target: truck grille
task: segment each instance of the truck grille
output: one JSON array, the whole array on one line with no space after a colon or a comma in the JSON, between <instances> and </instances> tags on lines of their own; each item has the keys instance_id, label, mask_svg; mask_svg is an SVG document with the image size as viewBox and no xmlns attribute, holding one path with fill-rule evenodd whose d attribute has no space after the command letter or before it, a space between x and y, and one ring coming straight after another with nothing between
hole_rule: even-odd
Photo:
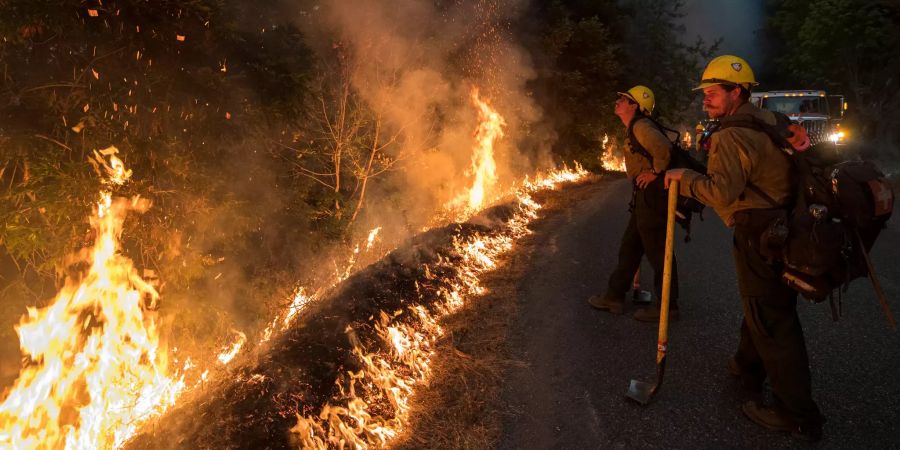
<instances>
[{"instance_id":1,"label":"truck grille","mask_svg":"<svg viewBox=\"0 0 900 450\"><path fill-rule=\"evenodd\" d=\"M797 122L805 128L810 139L811 144L815 145L828 139L829 131L826 120L802 120L802 119Z\"/></svg>"}]
</instances>

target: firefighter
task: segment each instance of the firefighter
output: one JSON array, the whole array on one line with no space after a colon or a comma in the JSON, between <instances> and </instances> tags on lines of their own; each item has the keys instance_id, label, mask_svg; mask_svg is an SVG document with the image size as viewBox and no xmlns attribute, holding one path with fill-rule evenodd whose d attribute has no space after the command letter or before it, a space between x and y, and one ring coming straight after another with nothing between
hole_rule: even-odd
<instances>
[{"instance_id":1,"label":"firefighter","mask_svg":"<svg viewBox=\"0 0 900 450\"><path fill-rule=\"evenodd\" d=\"M668 170L664 179L667 188L671 180L680 180L679 189L681 195L692 197L713 208L727 226L733 227L733 253L744 316L741 327L738 349L728 363L729 372L758 394L768 376L775 402L769 406L750 400L742 406L743 413L752 421L768 429L791 432L797 436L811 440L820 439L823 419L811 395L810 371L805 341L796 308L797 293L781 281L779 263L771 263L760 254L760 237L775 217L783 217L792 200L793 187L790 161L764 132L750 128L730 127L711 134L709 145L708 173L704 175L685 169ZM749 103L751 88L757 84L750 66L740 57L725 55L711 60L703 73L701 83L695 90L703 90L703 104L711 120L739 114L750 114L775 125L774 115ZM785 207L776 209L767 197Z\"/></svg>"},{"instance_id":2,"label":"firefighter","mask_svg":"<svg viewBox=\"0 0 900 450\"><path fill-rule=\"evenodd\" d=\"M617 267L610 276L605 294L591 296L588 301L592 307L615 314L623 314L626 294L632 286L633 278L645 253L654 271L654 283L653 288L656 299L655 305L637 310L633 317L638 321L657 322L659 318L659 301L661 295L666 233L667 195L663 186L663 175L670 161L671 142L650 117L655 104L653 92L648 88L640 85L618 94L614 111L626 128L625 147L626 174L632 185L633 190L630 208L630 218L620 244ZM676 320L679 314L677 302L677 278L673 264L672 293L669 318Z\"/></svg>"}]
</instances>

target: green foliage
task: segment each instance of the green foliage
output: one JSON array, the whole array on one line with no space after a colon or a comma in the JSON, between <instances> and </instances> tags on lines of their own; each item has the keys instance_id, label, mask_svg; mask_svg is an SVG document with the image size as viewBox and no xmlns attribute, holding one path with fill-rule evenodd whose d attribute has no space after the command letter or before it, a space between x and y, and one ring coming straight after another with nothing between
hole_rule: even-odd
<instances>
[{"instance_id":1,"label":"green foliage","mask_svg":"<svg viewBox=\"0 0 900 450\"><path fill-rule=\"evenodd\" d=\"M787 76L786 82L805 88L819 87L847 95L858 124L870 139L889 144L897 138L897 126L900 122L900 96L895 78L900 71L900 60L896 57L900 50L900 11L886 0L781 0L771 4L769 25L772 33L785 44L778 48L772 60Z\"/></svg>"},{"instance_id":2,"label":"green foliage","mask_svg":"<svg viewBox=\"0 0 900 450\"><path fill-rule=\"evenodd\" d=\"M294 177L291 168L272 159L264 144L285 131L285 122L300 115L313 59L298 29L276 10L220 0L112 1L97 2L12 0L3 2L4 13L0 25L0 117L0 301L22 311L22 305L43 304L54 292L61 257L93 241L88 222L99 188L99 180L86 160L93 150L115 145L135 177L115 195L148 197L155 205L145 215L128 218L123 234L125 251L142 271L151 270L163 281L166 298L205 299L199 311L230 309L231 298L252 299L270 292L242 282L269 271L295 272L302 263L299 252L285 249L320 246L324 238L306 233L307 209L296 193L310 193L306 181ZM18 316L13 315L1 324L7 332ZM185 315L182 326L194 320Z\"/></svg>"},{"instance_id":3,"label":"green foliage","mask_svg":"<svg viewBox=\"0 0 900 450\"><path fill-rule=\"evenodd\" d=\"M179 319L182 332L220 333L228 321L220 316L223 309L259 318L267 296L279 294L298 274L330 269L311 256L351 236L357 215L379 175L394 169L407 145L399 130L390 130L353 84L356 55L340 41L318 43L315 55L288 10L308 6L293 1L181 0L136 1L114 0L0 0L0 190L0 302L10 305L39 304L53 294L63 256L93 241L87 219L93 208L101 182L86 161L93 151L115 145L135 177L115 195L148 197L154 205L147 213L127 219L123 235L125 251L142 271L152 271L163 282L164 302L190 313ZM534 3L525 19L511 25L534 61L537 77L527 86L557 134L555 158L597 167L600 138L623 130L612 112L615 92L641 82L656 90L663 110L674 120L687 99L678 93L697 77L694 58L706 49L701 45L690 47L678 43L678 4L647 0L635 3L659 9L649 16L617 0L558 0ZM382 204L406 208L402 186L378 184ZM544 134L546 125L529 123L522 134ZM458 55L468 55L465 45L478 45L459 43ZM474 69L460 67L458 73L473 73ZM306 21L325 20L308 14Z\"/></svg>"},{"instance_id":4,"label":"green foliage","mask_svg":"<svg viewBox=\"0 0 900 450\"><path fill-rule=\"evenodd\" d=\"M546 115L553 119L558 138L553 148L556 158L565 161L577 160L588 167L597 167L597 155L603 134L614 125L609 110L615 95L615 86L622 69L619 59L618 46L619 42L609 22L615 15L615 2L590 2L554 1L539 8L532 29L525 30L526 34L539 36L536 46L537 61L539 77L531 83L531 88Z\"/></svg>"},{"instance_id":5,"label":"green foliage","mask_svg":"<svg viewBox=\"0 0 900 450\"><path fill-rule=\"evenodd\" d=\"M628 63L625 79L627 85L643 84L651 88L656 96L656 112L673 124L694 122L697 109L693 102L697 95L692 89L696 84L703 67L716 50L720 40L709 45L700 39L690 45L683 42L682 37L685 33L685 27L681 23L683 2L666 0L632 0L625 2L629 17L624 49Z\"/></svg>"},{"instance_id":6,"label":"green foliage","mask_svg":"<svg viewBox=\"0 0 900 450\"><path fill-rule=\"evenodd\" d=\"M691 111L694 95L691 90L704 62L716 48L717 43L710 46L701 41L689 46L682 42L681 3L661 0L645 0L592 2L556 0L540 8L541 18L535 27L541 38L539 63L541 76L533 83L536 96L549 116L554 117L559 138L553 150L561 160L577 160L590 169L598 167L599 142L605 134L620 136L624 126L612 113L616 93L638 84L648 85L657 96L657 108L668 122L675 124L692 121L696 112Z\"/></svg>"}]
</instances>

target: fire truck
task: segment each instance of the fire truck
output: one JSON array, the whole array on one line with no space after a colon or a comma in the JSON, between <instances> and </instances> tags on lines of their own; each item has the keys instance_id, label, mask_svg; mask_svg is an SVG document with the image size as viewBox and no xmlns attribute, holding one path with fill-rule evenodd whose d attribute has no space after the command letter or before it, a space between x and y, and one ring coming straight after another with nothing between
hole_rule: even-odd
<instances>
[{"instance_id":1,"label":"fire truck","mask_svg":"<svg viewBox=\"0 0 900 450\"><path fill-rule=\"evenodd\" d=\"M841 127L841 121L848 106L843 95L827 95L825 91L817 90L778 90L776 91L755 92L751 93L751 102L758 107L787 115L791 120L803 126L807 131L813 144L827 140L837 145L845 145L849 139L849 131Z\"/></svg>"}]
</instances>

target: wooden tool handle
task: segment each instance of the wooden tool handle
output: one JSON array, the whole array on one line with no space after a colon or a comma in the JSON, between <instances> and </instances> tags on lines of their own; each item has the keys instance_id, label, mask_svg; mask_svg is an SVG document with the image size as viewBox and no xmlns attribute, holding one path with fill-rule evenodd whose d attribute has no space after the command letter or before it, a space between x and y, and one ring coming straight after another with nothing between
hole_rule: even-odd
<instances>
[{"instance_id":1,"label":"wooden tool handle","mask_svg":"<svg viewBox=\"0 0 900 450\"><path fill-rule=\"evenodd\" d=\"M675 227L676 209L678 197L678 180L672 180L669 184L665 250L661 304L660 307L660 317L658 339L657 363L660 363L665 357L667 346L668 316L671 291L672 265L673 267L674 253Z\"/></svg>"}]
</instances>

